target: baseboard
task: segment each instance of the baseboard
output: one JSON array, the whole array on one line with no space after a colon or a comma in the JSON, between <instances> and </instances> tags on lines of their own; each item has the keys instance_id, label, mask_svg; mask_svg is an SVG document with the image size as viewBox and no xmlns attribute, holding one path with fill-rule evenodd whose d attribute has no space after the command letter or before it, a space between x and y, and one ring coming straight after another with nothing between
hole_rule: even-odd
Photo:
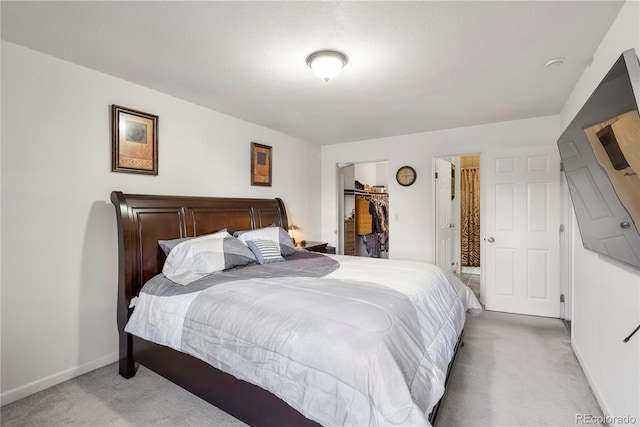
<instances>
[{"instance_id":1,"label":"baseboard","mask_svg":"<svg viewBox=\"0 0 640 427\"><path fill-rule=\"evenodd\" d=\"M580 353L574 344L574 340L571 340L571 346L581 367L589 385L605 417L609 416L611 413L605 399L604 398L597 387L589 370L585 364L582 357ZM591 415L597 415L596 413Z\"/></svg>"},{"instance_id":2,"label":"baseboard","mask_svg":"<svg viewBox=\"0 0 640 427\"><path fill-rule=\"evenodd\" d=\"M112 363L118 360L118 353L116 352L100 358L46 377L2 393L0 395L0 407L21 399L30 395L46 389L71 379Z\"/></svg>"}]
</instances>

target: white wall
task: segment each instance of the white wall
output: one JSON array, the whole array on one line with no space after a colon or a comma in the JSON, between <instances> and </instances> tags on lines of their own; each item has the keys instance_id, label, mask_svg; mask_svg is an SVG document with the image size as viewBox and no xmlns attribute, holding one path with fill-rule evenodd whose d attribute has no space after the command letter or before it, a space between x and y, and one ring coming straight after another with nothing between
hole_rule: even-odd
<instances>
[{"instance_id":1,"label":"white wall","mask_svg":"<svg viewBox=\"0 0 640 427\"><path fill-rule=\"evenodd\" d=\"M336 239L334 232L337 228L336 205L337 201L336 168L337 163L364 162L387 158L390 177L388 187L391 218L389 226L390 258L434 262L435 234L432 169L433 157L455 156L467 154L481 154L488 151L502 148L547 145L555 145L559 132L557 116L543 117L392 137L341 144L322 146L322 240L334 243ZM417 181L411 187L401 187L395 180L395 172L403 165L413 166L417 173Z\"/></svg>"},{"instance_id":2,"label":"white wall","mask_svg":"<svg viewBox=\"0 0 640 427\"><path fill-rule=\"evenodd\" d=\"M364 185L375 186L386 186L388 182L388 162L379 162L375 163L371 162L369 163L361 163L355 164L355 179Z\"/></svg>"},{"instance_id":3,"label":"white wall","mask_svg":"<svg viewBox=\"0 0 640 427\"><path fill-rule=\"evenodd\" d=\"M376 185L377 177L376 175L377 173L376 163L359 163L354 165L355 167L355 180L359 181L362 185L369 185L371 186Z\"/></svg>"},{"instance_id":4,"label":"white wall","mask_svg":"<svg viewBox=\"0 0 640 427\"><path fill-rule=\"evenodd\" d=\"M388 162L381 162L376 164L376 181L375 186L382 186L387 187L389 180L389 173ZM395 173L394 176L395 178Z\"/></svg>"},{"instance_id":5,"label":"white wall","mask_svg":"<svg viewBox=\"0 0 640 427\"><path fill-rule=\"evenodd\" d=\"M640 425L640 334L636 334L626 345L622 340L640 323L640 271L633 269L583 248L577 225L574 218L573 263L573 287L572 344L593 390L605 414L609 416L633 416ZM581 107L623 51L632 48L640 55L640 3L630 0L624 6L596 52L591 65L583 74L561 112L561 128L565 129Z\"/></svg>"},{"instance_id":6,"label":"white wall","mask_svg":"<svg viewBox=\"0 0 640 427\"><path fill-rule=\"evenodd\" d=\"M320 147L316 145L183 101L161 93L2 41L2 86L1 231L2 235L1 300L1 399L4 404L115 360L117 349L116 310L117 269L117 244L115 211L109 200L111 190L140 193L251 197L282 197L291 219L299 228L297 239L320 239ZM159 176L111 173L110 104L116 104L159 115ZM257 142L273 146L273 187L250 187L250 142Z\"/></svg>"}]
</instances>

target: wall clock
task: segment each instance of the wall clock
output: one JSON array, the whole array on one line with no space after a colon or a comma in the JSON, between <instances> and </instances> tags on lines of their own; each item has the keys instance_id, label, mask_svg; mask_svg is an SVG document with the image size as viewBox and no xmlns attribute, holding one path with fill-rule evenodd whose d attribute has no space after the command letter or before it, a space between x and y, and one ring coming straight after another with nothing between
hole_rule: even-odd
<instances>
[{"instance_id":1,"label":"wall clock","mask_svg":"<svg viewBox=\"0 0 640 427\"><path fill-rule=\"evenodd\" d=\"M412 185L415 181L417 176L416 171L412 167L408 166L403 166L398 169L396 175L396 179L399 184L403 186L408 186Z\"/></svg>"}]
</instances>

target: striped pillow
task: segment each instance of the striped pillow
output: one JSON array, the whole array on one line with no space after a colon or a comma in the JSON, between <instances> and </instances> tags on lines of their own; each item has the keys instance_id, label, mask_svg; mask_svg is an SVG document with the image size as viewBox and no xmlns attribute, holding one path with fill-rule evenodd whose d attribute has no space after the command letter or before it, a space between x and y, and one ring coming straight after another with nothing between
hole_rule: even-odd
<instances>
[{"instance_id":1,"label":"striped pillow","mask_svg":"<svg viewBox=\"0 0 640 427\"><path fill-rule=\"evenodd\" d=\"M249 248L255 256L259 264L266 264L276 262L284 261L284 259L281 255L278 247L273 241L269 240L261 239L255 240L247 240L246 242Z\"/></svg>"}]
</instances>

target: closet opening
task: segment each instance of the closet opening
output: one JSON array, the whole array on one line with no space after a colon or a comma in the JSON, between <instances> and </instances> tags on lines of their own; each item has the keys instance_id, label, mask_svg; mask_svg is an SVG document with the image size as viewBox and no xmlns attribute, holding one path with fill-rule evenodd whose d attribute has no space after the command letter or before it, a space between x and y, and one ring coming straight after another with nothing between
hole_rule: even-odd
<instances>
[{"instance_id":1,"label":"closet opening","mask_svg":"<svg viewBox=\"0 0 640 427\"><path fill-rule=\"evenodd\" d=\"M480 155L465 155L439 158L434 159L435 178L435 187L436 253L436 265L451 271L473 290L476 295L480 300L481 267L480 250L481 199L480 194Z\"/></svg>"},{"instance_id":2,"label":"closet opening","mask_svg":"<svg viewBox=\"0 0 640 427\"><path fill-rule=\"evenodd\" d=\"M349 164L339 167L340 229L340 235L339 254L350 255L389 259L389 218L388 183L388 161Z\"/></svg>"}]
</instances>

